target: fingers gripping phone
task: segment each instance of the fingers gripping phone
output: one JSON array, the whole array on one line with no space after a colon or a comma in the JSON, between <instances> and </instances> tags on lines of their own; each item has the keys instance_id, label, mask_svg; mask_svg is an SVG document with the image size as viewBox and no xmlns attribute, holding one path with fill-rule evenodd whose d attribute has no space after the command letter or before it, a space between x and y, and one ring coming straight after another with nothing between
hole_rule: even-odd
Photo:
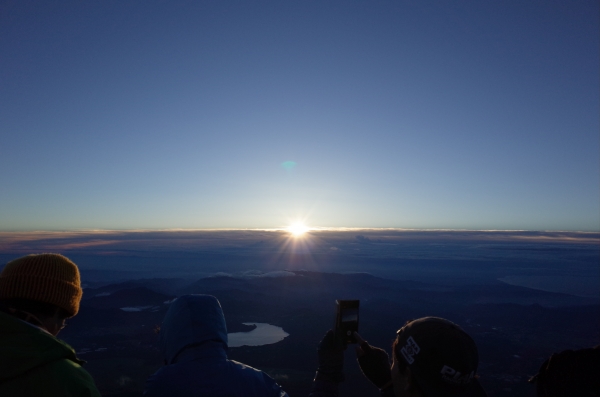
<instances>
[{"instance_id":1,"label":"fingers gripping phone","mask_svg":"<svg viewBox=\"0 0 600 397\"><path fill-rule=\"evenodd\" d=\"M359 300L336 300L336 313L335 330L336 334L345 339L345 342L353 344L357 342L353 335L354 331L358 331L359 319Z\"/></svg>"}]
</instances>

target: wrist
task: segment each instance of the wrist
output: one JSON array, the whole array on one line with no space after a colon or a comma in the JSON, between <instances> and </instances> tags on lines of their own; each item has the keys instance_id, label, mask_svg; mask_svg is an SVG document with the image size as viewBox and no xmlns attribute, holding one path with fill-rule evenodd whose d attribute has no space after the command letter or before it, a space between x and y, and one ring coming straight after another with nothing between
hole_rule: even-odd
<instances>
[{"instance_id":1,"label":"wrist","mask_svg":"<svg viewBox=\"0 0 600 397\"><path fill-rule=\"evenodd\" d=\"M324 381L329 382L338 383L342 382L345 378L343 372L341 371L330 371L320 370L318 369L315 376L314 380L317 381Z\"/></svg>"},{"instance_id":2,"label":"wrist","mask_svg":"<svg viewBox=\"0 0 600 397\"><path fill-rule=\"evenodd\" d=\"M393 385L385 389L380 390L380 397L395 397Z\"/></svg>"},{"instance_id":3,"label":"wrist","mask_svg":"<svg viewBox=\"0 0 600 397\"><path fill-rule=\"evenodd\" d=\"M390 380L380 388L378 389L382 392L393 387L393 383L392 380Z\"/></svg>"}]
</instances>

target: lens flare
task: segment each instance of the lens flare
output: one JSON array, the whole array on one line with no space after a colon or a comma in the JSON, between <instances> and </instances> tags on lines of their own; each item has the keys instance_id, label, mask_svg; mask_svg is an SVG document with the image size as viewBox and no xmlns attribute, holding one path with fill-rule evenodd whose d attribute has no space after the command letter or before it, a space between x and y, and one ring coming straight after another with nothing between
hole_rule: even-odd
<instances>
[{"instance_id":1,"label":"lens flare","mask_svg":"<svg viewBox=\"0 0 600 397\"><path fill-rule=\"evenodd\" d=\"M299 237L306 233L309 229L307 226L302 223L297 222L287 227L287 231L291 233L294 237Z\"/></svg>"}]
</instances>

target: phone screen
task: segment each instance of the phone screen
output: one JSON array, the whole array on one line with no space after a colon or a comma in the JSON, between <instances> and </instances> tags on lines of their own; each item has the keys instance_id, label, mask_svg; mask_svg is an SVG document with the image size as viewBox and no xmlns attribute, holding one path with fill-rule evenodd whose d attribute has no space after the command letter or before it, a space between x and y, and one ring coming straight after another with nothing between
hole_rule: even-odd
<instances>
[{"instance_id":1,"label":"phone screen","mask_svg":"<svg viewBox=\"0 0 600 397\"><path fill-rule=\"evenodd\" d=\"M348 309L343 309L341 315L341 322L357 322L358 320L358 309L356 308L346 308Z\"/></svg>"},{"instance_id":2,"label":"phone screen","mask_svg":"<svg viewBox=\"0 0 600 397\"><path fill-rule=\"evenodd\" d=\"M335 332L343 338L346 343L357 343L353 335L353 331L358 331L359 321L359 308L360 300L336 300L336 309Z\"/></svg>"}]
</instances>

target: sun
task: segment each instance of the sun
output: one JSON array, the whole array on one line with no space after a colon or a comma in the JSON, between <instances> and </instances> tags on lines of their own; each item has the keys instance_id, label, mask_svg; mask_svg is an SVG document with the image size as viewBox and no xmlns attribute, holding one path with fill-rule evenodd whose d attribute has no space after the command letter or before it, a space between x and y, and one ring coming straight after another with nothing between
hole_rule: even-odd
<instances>
[{"instance_id":1,"label":"sun","mask_svg":"<svg viewBox=\"0 0 600 397\"><path fill-rule=\"evenodd\" d=\"M307 226L302 223L298 222L294 223L287 227L287 231L291 233L294 237L299 237L306 233L309 229Z\"/></svg>"}]
</instances>

